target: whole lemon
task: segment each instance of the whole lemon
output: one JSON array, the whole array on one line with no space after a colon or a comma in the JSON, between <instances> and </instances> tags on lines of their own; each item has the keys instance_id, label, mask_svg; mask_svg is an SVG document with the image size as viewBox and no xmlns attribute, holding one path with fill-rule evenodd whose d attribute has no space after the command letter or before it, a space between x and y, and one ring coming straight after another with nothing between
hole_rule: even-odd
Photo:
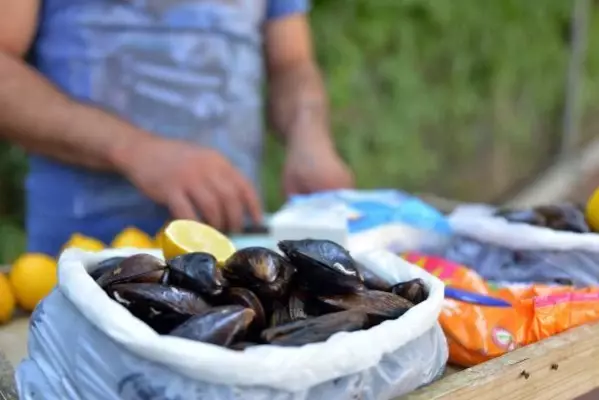
<instances>
[{"instance_id":1,"label":"whole lemon","mask_svg":"<svg viewBox=\"0 0 599 400\"><path fill-rule=\"evenodd\" d=\"M141 249L154 248L154 241L149 235L142 231L134 227L128 227L118 234L113 240L110 247L117 248L122 248L129 247Z\"/></svg>"},{"instance_id":2,"label":"whole lemon","mask_svg":"<svg viewBox=\"0 0 599 400\"><path fill-rule=\"evenodd\" d=\"M587 202L585 212L585 216L591 230L595 232L599 232L599 187L592 194Z\"/></svg>"},{"instance_id":3,"label":"whole lemon","mask_svg":"<svg viewBox=\"0 0 599 400\"><path fill-rule=\"evenodd\" d=\"M9 281L5 274L0 273L0 324L10 321L13 315L16 301Z\"/></svg>"},{"instance_id":4,"label":"whole lemon","mask_svg":"<svg viewBox=\"0 0 599 400\"><path fill-rule=\"evenodd\" d=\"M57 268L56 261L52 258L44 254L34 253L25 254L18 258L12 266L9 276L10 283L17 302L22 309L31 312L42 299L48 295L57 284Z\"/></svg>"},{"instance_id":5,"label":"whole lemon","mask_svg":"<svg viewBox=\"0 0 599 400\"><path fill-rule=\"evenodd\" d=\"M66 243L64 244L62 249L63 251L68 248L77 248L88 251L100 251L104 249L105 245L100 241L94 238L80 234L81 233L74 233Z\"/></svg>"}]
</instances>

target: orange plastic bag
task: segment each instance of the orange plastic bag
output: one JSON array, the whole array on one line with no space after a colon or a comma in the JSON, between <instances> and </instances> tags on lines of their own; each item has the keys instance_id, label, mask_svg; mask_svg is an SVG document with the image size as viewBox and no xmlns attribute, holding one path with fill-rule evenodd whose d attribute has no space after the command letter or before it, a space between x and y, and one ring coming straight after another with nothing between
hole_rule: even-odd
<instances>
[{"instance_id":1,"label":"orange plastic bag","mask_svg":"<svg viewBox=\"0 0 599 400\"><path fill-rule=\"evenodd\" d=\"M511 307L482 306L446 297L443 309L439 319L448 341L449 349L449 362L464 366L472 366L502 355L519 347L536 342L582 324L599 321L599 287L579 289L568 286L524 285L506 285L501 287L488 284L478 274L464 266L453 263L442 258L415 253L406 253L401 256L414 264L418 265L439 278L449 287L504 300L509 303Z\"/></svg>"}]
</instances>

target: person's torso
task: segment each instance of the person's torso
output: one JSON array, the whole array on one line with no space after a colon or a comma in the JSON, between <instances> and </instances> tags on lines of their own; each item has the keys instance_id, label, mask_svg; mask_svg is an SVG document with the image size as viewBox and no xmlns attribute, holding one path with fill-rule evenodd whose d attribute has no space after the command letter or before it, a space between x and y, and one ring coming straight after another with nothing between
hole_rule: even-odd
<instances>
[{"instance_id":1,"label":"person's torso","mask_svg":"<svg viewBox=\"0 0 599 400\"><path fill-rule=\"evenodd\" d=\"M40 72L73 98L105 109L144 129L166 137L183 139L218 149L257 185L262 143L262 28L266 5L264 0L44 0L40 18L40 31L34 47L34 63ZM47 209L83 217L92 214L113 214L145 206L149 207L153 204L122 178L113 174L98 173L67 165L45 157L32 156L27 186L30 207Z\"/></svg>"}]
</instances>

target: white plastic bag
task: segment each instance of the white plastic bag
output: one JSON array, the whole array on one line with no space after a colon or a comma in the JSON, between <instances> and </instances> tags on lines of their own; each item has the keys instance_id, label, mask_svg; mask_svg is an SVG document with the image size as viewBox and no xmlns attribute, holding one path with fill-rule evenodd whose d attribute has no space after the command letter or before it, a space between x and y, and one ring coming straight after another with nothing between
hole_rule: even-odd
<instances>
[{"instance_id":1,"label":"white plastic bag","mask_svg":"<svg viewBox=\"0 0 599 400\"><path fill-rule=\"evenodd\" d=\"M257 346L242 352L176 337L159 335L119 304L112 301L86 272L100 261L109 257L136 254L140 250L109 250L95 254L73 249L65 251L59 261L59 286L35 310L31 320L29 339L29 357L17 368L16 379L21 399L81 399L90 400L129 399L134 400L163 399L347 399L352 398L383 399L401 395L429 382L442 373L448 356L446 341L437 321L443 300L444 288L441 281L419 268L388 252L375 252L355 256L358 260L383 272L399 282L419 277L426 282L430 290L429 298L396 320L387 321L368 330L336 334L327 341L299 347ZM143 251L157 256L154 251Z\"/></svg>"},{"instance_id":2,"label":"white plastic bag","mask_svg":"<svg viewBox=\"0 0 599 400\"><path fill-rule=\"evenodd\" d=\"M475 270L484 278L492 281L522 283L571 284L578 286L599 286L599 234L566 232L520 223L509 222L503 218L494 216L494 208L484 205L466 205L457 208L448 219L454 233L451 243L444 255L449 260L463 264Z\"/></svg>"}]
</instances>

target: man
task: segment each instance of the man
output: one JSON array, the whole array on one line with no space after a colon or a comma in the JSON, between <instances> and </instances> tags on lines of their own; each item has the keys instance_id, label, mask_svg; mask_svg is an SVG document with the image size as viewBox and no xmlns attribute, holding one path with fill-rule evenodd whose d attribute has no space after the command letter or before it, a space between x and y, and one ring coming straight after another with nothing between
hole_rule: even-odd
<instances>
[{"instance_id":1,"label":"man","mask_svg":"<svg viewBox=\"0 0 599 400\"><path fill-rule=\"evenodd\" d=\"M125 226L134 225L153 235L169 218L200 218L221 230L240 231L246 215L256 222L262 218L257 188L262 146L262 66L264 61L268 78L269 115L274 128L286 145L286 161L282 177L285 194L310 192L352 186L352 175L335 150L329 131L326 99L321 77L314 61L306 16L307 0L0 0L0 134L31 152L29 176L26 183L28 251L55 254L73 232L79 232L108 241ZM22 60L31 47L35 70Z\"/></svg>"}]
</instances>

